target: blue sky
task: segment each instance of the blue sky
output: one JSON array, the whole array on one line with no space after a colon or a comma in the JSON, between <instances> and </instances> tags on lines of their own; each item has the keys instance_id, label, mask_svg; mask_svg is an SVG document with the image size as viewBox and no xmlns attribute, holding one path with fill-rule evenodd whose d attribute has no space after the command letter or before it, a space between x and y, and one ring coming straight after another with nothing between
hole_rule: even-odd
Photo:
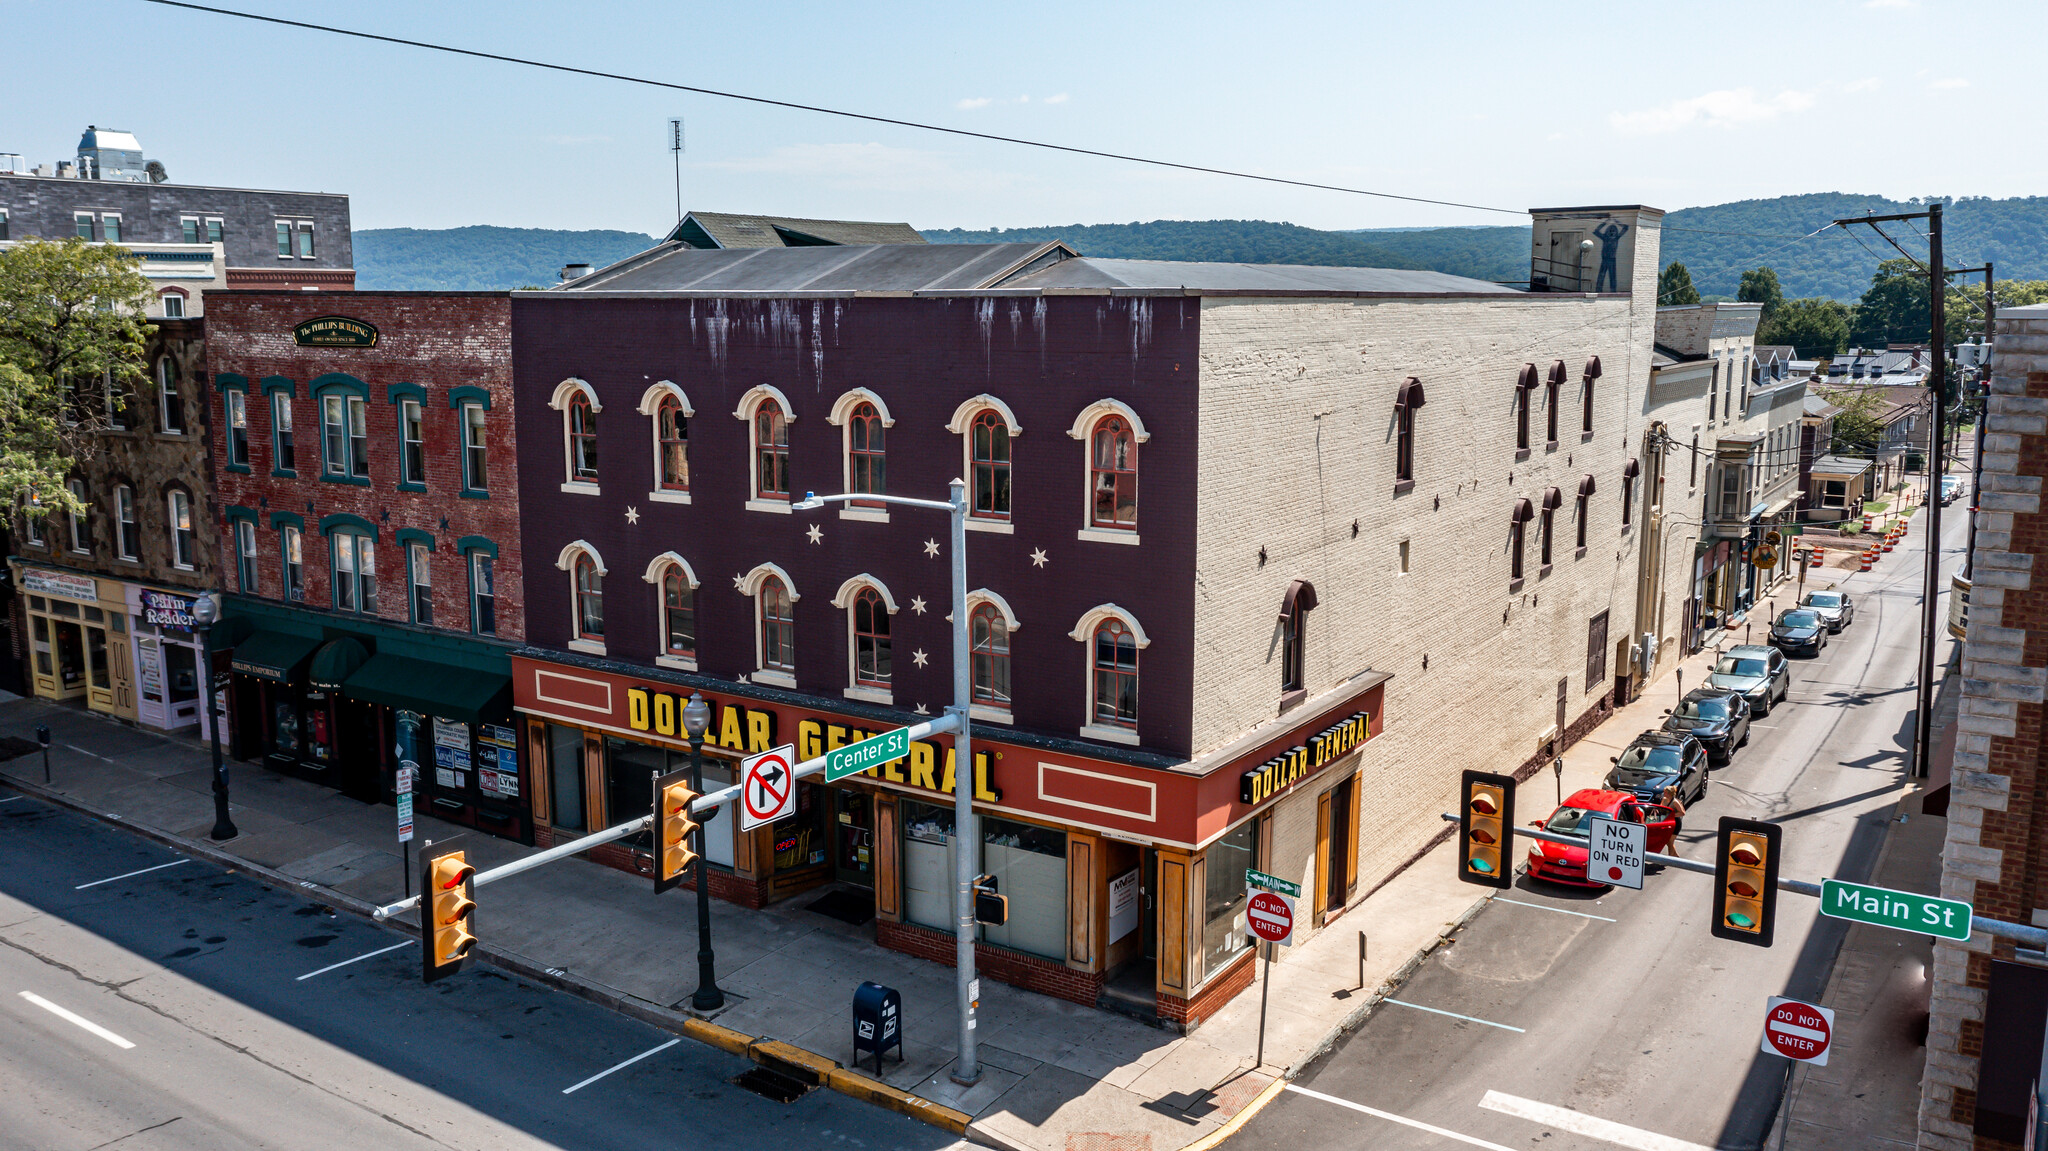
<instances>
[{"instance_id":1,"label":"blue sky","mask_svg":"<svg viewBox=\"0 0 2048 1151\"><path fill-rule=\"evenodd\" d=\"M1808 191L2013 196L2048 192L2048 155L2012 126L2037 97L2034 56L2048 31L2048 4L1926 0L1776 0L1770 3L1239 3L962 5L749 3L214 0L219 6L895 117L1317 181L1518 209L1536 205L1638 202L1673 208ZM675 216L666 119L688 119L683 201L701 209L905 221L936 228L1227 218L1286 220L1323 228L1515 223L1514 217L1150 169L338 38L128 0L9 0L4 17L13 45L0 147L41 163L69 157L85 124L131 129L180 182L349 192L357 228L475 224L661 231Z\"/></svg>"}]
</instances>

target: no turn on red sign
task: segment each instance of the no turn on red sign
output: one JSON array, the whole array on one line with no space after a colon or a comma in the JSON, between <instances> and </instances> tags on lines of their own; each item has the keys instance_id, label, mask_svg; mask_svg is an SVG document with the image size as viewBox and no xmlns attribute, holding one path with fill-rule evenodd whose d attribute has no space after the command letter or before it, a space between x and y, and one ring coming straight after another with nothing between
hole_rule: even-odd
<instances>
[{"instance_id":1,"label":"no turn on red sign","mask_svg":"<svg viewBox=\"0 0 2048 1151\"><path fill-rule=\"evenodd\" d=\"M1267 942L1290 946L1294 920L1294 902L1286 896L1274 892L1252 889L1250 893L1246 912L1249 930L1258 938Z\"/></svg>"},{"instance_id":2,"label":"no turn on red sign","mask_svg":"<svg viewBox=\"0 0 2048 1151\"><path fill-rule=\"evenodd\" d=\"M794 814L796 810L795 750L793 744L782 746L750 757L741 762L740 829L749 831Z\"/></svg>"},{"instance_id":3,"label":"no turn on red sign","mask_svg":"<svg viewBox=\"0 0 2048 1151\"><path fill-rule=\"evenodd\" d=\"M1771 997L1768 1002L1766 1021L1761 1048L1763 1052L1822 1066L1826 1065L1831 1044L1834 1013L1830 1009L1783 997Z\"/></svg>"}]
</instances>

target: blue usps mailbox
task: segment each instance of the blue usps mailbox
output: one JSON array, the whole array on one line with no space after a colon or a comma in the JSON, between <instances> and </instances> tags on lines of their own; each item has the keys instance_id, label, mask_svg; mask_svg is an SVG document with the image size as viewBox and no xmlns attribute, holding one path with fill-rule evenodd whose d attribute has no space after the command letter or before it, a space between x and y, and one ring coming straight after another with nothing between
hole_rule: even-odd
<instances>
[{"instance_id":1,"label":"blue usps mailbox","mask_svg":"<svg viewBox=\"0 0 2048 1151\"><path fill-rule=\"evenodd\" d=\"M873 982L864 982L857 988L853 1002L854 1044L854 1065L858 1068L862 1052L874 1052L877 1076L881 1075L882 1053L893 1045L899 1063L905 1059L902 1049L900 996L897 991Z\"/></svg>"}]
</instances>

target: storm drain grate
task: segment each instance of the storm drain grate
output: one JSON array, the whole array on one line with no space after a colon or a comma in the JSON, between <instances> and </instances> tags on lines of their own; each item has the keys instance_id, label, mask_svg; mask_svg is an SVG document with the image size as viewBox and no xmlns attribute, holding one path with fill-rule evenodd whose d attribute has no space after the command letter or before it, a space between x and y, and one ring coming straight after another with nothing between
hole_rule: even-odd
<instances>
[{"instance_id":1,"label":"storm drain grate","mask_svg":"<svg viewBox=\"0 0 2048 1151\"><path fill-rule=\"evenodd\" d=\"M801 1097L812 1089L812 1085L766 1067L757 1066L738 1076L731 1082L752 1092L780 1103L790 1103Z\"/></svg>"}]
</instances>

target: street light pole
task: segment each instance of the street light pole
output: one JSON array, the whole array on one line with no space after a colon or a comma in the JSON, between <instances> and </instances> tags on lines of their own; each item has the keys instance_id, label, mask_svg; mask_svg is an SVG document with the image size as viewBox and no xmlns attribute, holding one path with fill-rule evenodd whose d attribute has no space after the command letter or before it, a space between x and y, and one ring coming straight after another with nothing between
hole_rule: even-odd
<instances>
[{"instance_id":1,"label":"street light pole","mask_svg":"<svg viewBox=\"0 0 2048 1151\"><path fill-rule=\"evenodd\" d=\"M700 822L695 834L696 840L695 881L697 910L699 986L692 998L692 1007L701 1012L715 1011L724 1005L724 994L715 982L714 954L711 943L710 906L706 853L705 831ZM702 750L711 712L699 693L693 693L683 711L682 720L692 751L690 786L692 792L702 794L704 788Z\"/></svg>"},{"instance_id":2,"label":"street light pole","mask_svg":"<svg viewBox=\"0 0 2048 1151\"><path fill-rule=\"evenodd\" d=\"M947 512L950 517L953 634L952 638L954 703L945 710L958 721L954 753L955 886L957 1057L949 1078L961 1085L974 1085L981 1075L976 1050L978 993L974 880L978 876L980 835L973 800L977 782L969 715L972 701L971 626L967 610L966 521L969 508L964 480L951 480L947 502L865 493L844 493L822 497L810 492L792 506L792 510L814 510L829 502L863 501L903 505Z\"/></svg>"},{"instance_id":3,"label":"street light pole","mask_svg":"<svg viewBox=\"0 0 2048 1151\"><path fill-rule=\"evenodd\" d=\"M220 721L211 637L212 628L220 618L219 600L215 593L207 592L194 598L191 615L201 640L203 679L213 770L212 790L215 804L215 824L208 836L215 841L231 839L239 835L230 815L228 774L221 748L219 729Z\"/></svg>"}]
</instances>

